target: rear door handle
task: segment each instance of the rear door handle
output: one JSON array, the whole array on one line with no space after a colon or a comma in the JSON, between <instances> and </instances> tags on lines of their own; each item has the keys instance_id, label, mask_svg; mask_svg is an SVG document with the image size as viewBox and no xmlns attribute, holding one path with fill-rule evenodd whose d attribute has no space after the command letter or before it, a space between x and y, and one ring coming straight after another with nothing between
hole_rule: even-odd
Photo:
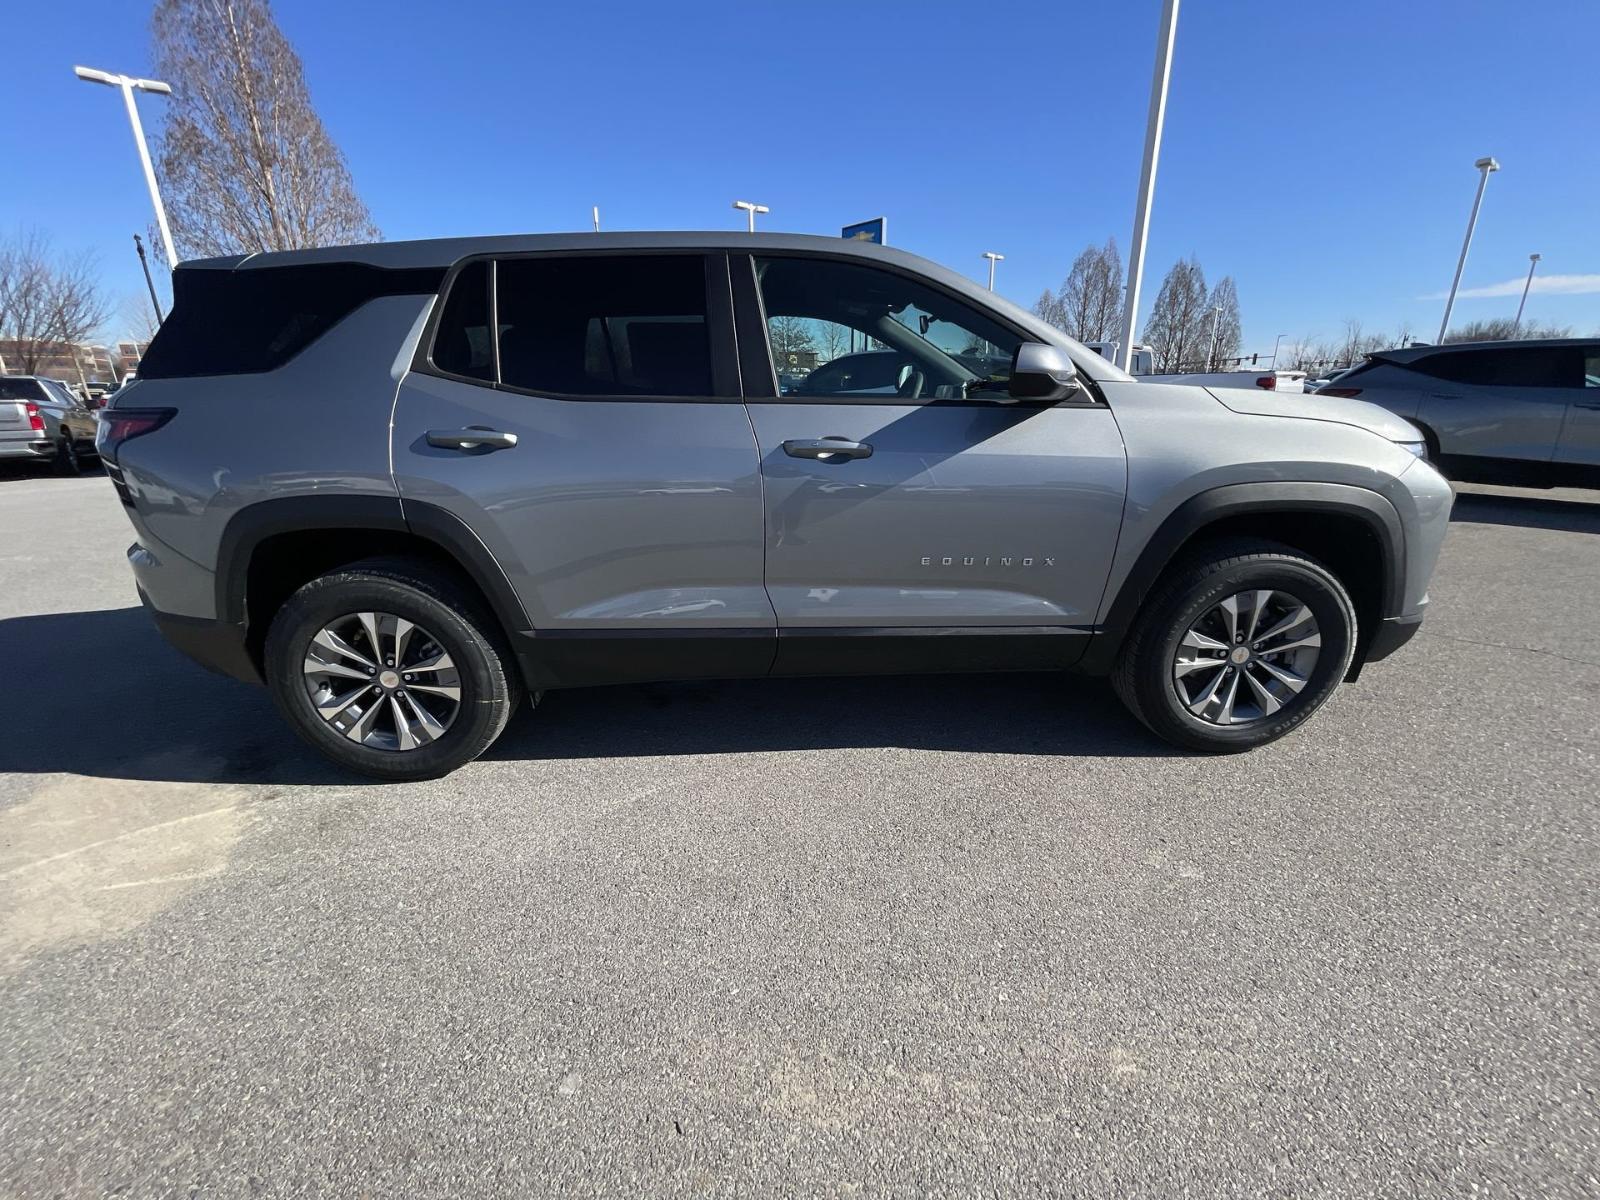
<instances>
[{"instance_id":1,"label":"rear door handle","mask_svg":"<svg viewBox=\"0 0 1600 1200\"><path fill-rule=\"evenodd\" d=\"M791 457L829 462L869 458L873 452L873 447L869 444L834 436L829 436L818 439L794 439L783 441L782 446L785 453Z\"/></svg>"},{"instance_id":2,"label":"rear door handle","mask_svg":"<svg viewBox=\"0 0 1600 1200\"><path fill-rule=\"evenodd\" d=\"M494 430L487 427L476 426L455 430L429 430L424 437L429 445L440 448L467 450L494 450L514 447L518 441L517 434Z\"/></svg>"}]
</instances>

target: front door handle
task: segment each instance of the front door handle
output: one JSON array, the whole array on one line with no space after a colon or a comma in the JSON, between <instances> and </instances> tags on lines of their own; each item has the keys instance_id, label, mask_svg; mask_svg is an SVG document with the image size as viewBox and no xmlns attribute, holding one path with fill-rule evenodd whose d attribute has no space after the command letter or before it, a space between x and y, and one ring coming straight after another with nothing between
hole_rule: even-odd
<instances>
[{"instance_id":1,"label":"front door handle","mask_svg":"<svg viewBox=\"0 0 1600 1200\"><path fill-rule=\"evenodd\" d=\"M440 448L467 450L492 450L514 447L518 441L517 434L494 430L487 427L475 426L456 430L429 430L424 437L429 445Z\"/></svg>"},{"instance_id":2,"label":"front door handle","mask_svg":"<svg viewBox=\"0 0 1600 1200\"><path fill-rule=\"evenodd\" d=\"M873 447L869 444L850 440L836 436L828 436L818 439L794 439L783 441L782 446L785 453L792 457L830 462L869 458L873 452Z\"/></svg>"}]
</instances>

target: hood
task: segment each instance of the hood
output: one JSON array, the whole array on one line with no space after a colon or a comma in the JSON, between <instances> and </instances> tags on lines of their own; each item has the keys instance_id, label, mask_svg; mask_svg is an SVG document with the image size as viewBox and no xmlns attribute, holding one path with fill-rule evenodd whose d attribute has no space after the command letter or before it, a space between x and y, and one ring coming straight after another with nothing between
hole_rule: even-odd
<instances>
[{"instance_id":1,"label":"hood","mask_svg":"<svg viewBox=\"0 0 1600 1200\"><path fill-rule=\"evenodd\" d=\"M1321 421L1343 424L1363 429L1395 442L1422 442L1423 434L1411 423L1380 406L1356 399L1320 395L1315 393L1277 393L1263 390L1213 387L1207 389L1216 400L1235 413Z\"/></svg>"}]
</instances>

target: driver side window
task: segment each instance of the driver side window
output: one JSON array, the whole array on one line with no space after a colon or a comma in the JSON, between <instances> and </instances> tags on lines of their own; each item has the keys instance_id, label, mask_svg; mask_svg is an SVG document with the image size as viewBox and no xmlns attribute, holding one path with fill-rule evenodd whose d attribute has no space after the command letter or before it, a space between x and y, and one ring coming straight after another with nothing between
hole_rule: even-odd
<instances>
[{"instance_id":1,"label":"driver side window","mask_svg":"<svg viewBox=\"0 0 1600 1200\"><path fill-rule=\"evenodd\" d=\"M838 398L867 404L1006 398L1011 364L1021 338L982 312L910 278L890 271L840 260L793 257L756 258L756 270L767 320L768 338L781 395L795 399Z\"/></svg>"}]
</instances>

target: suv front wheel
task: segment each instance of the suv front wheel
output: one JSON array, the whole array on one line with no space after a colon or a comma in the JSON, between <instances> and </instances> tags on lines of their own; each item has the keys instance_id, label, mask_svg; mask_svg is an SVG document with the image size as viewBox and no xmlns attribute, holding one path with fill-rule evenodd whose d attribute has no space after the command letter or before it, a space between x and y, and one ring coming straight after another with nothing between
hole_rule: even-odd
<instances>
[{"instance_id":1,"label":"suv front wheel","mask_svg":"<svg viewBox=\"0 0 1600 1200\"><path fill-rule=\"evenodd\" d=\"M1172 569L1143 608L1125 644L1112 677L1113 686L1134 715L1167 741L1195 750L1219 752L1243 751L1279 738L1301 724L1327 700L1349 668L1356 642L1356 617L1349 595L1336 577L1317 562L1288 547L1266 542L1215 543Z\"/></svg>"},{"instance_id":2,"label":"suv front wheel","mask_svg":"<svg viewBox=\"0 0 1600 1200\"><path fill-rule=\"evenodd\" d=\"M299 735L340 765L369 776L393 781L437 778L478 757L500 735L523 692L498 629L466 590L446 574L404 559L368 559L313 580L296 591L274 617L267 637L264 665L274 702Z\"/></svg>"}]
</instances>

